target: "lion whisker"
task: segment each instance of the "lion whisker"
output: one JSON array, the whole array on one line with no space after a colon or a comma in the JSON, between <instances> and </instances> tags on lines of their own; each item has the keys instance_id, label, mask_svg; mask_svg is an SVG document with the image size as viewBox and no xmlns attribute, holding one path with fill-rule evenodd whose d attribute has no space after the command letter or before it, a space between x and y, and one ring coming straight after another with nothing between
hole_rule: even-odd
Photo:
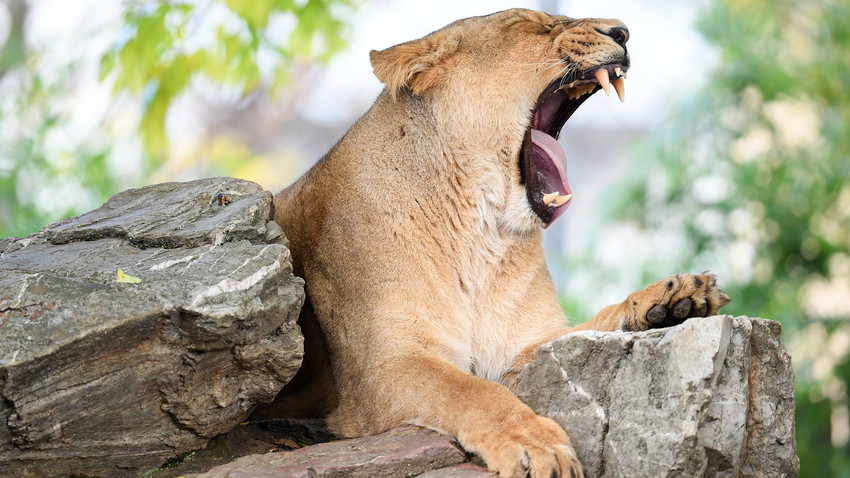
<instances>
[{"instance_id":1,"label":"lion whisker","mask_svg":"<svg viewBox=\"0 0 850 478\"><path fill-rule=\"evenodd\" d=\"M528 78L532 79L540 74L561 63L561 60L550 59L542 62L528 63L520 63L518 64L533 65L532 67L519 72L511 76L511 79L513 79L523 75L525 75L533 71L536 73ZM545 67L541 71L540 67Z\"/></svg>"},{"instance_id":2,"label":"lion whisker","mask_svg":"<svg viewBox=\"0 0 850 478\"><path fill-rule=\"evenodd\" d=\"M556 66L560 64L564 64L562 60L559 60L551 65L531 76L529 79L532 79L547 71ZM566 67L569 67L569 64L567 64Z\"/></svg>"}]
</instances>

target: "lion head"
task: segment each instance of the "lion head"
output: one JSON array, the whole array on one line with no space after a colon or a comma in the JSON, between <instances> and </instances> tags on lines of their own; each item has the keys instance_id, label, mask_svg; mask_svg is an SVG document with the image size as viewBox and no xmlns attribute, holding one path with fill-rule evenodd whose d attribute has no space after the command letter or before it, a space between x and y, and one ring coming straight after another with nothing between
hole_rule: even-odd
<instances>
[{"instance_id":1,"label":"lion head","mask_svg":"<svg viewBox=\"0 0 850 478\"><path fill-rule=\"evenodd\" d=\"M374 72L393 96L403 93L430 100L436 120L443 123L439 129L457 135L453 143L501 157L509 182L504 207L517 228L548 226L567 210L572 196L566 173L566 156L557 139L565 123L583 102L600 89L610 92L611 85L624 100L624 79L630 64L626 43L630 35L626 26L618 20L596 19L577 19L515 8L490 15L460 20L422 38L370 53Z\"/></svg>"}]
</instances>

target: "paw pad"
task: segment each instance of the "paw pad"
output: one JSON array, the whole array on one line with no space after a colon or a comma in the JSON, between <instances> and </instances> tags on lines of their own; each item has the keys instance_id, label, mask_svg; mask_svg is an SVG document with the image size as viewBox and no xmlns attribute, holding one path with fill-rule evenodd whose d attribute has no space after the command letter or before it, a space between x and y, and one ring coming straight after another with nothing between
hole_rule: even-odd
<instances>
[{"instance_id":1,"label":"paw pad","mask_svg":"<svg viewBox=\"0 0 850 478\"><path fill-rule=\"evenodd\" d=\"M630 295L631 309L634 315L625 319L620 327L624 330L641 330L678 325L690 318L714 315L730 301L727 295L717 287L715 276L708 274L678 274L652 284L643 290Z\"/></svg>"}]
</instances>

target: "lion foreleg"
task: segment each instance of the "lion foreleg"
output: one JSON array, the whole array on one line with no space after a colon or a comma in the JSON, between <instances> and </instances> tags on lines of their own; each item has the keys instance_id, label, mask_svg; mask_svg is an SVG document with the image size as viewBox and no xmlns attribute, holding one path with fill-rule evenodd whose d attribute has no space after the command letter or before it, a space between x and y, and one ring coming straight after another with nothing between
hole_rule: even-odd
<instances>
[{"instance_id":1,"label":"lion foreleg","mask_svg":"<svg viewBox=\"0 0 850 478\"><path fill-rule=\"evenodd\" d=\"M520 477L581 476L581 467L567 435L560 426L551 420L537 415L502 385L472 375L438 356L419 349L369 370L369 381L356 390L342 391L340 406L329 418L329 426L342 434L356 435L373 431L358 428L367 422L381 429L404 424L423 426L456 437L464 448L480 455L492 470L499 472L501 477ZM373 416L364 416L364 402L373 404L365 411Z\"/></svg>"}]
</instances>

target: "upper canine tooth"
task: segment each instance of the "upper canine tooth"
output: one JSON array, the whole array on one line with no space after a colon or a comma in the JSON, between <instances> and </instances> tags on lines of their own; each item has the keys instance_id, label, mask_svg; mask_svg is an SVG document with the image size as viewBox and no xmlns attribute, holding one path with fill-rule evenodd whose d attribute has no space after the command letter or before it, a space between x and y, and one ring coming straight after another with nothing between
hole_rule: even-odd
<instances>
[{"instance_id":1,"label":"upper canine tooth","mask_svg":"<svg viewBox=\"0 0 850 478\"><path fill-rule=\"evenodd\" d=\"M622 75L622 71L620 67L615 67L614 70L617 77L623 76Z\"/></svg>"},{"instance_id":2,"label":"upper canine tooth","mask_svg":"<svg viewBox=\"0 0 850 478\"><path fill-rule=\"evenodd\" d=\"M567 202L572 198L572 194L568 194L563 196L558 196L554 201L555 206L559 207L563 205Z\"/></svg>"},{"instance_id":3,"label":"upper canine tooth","mask_svg":"<svg viewBox=\"0 0 850 478\"><path fill-rule=\"evenodd\" d=\"M594 74L599 83L602 87L605 90L606 94L610 96L610 85L608 72L606 68L601 68Z\"/></svg>"},{"instance_id":4,"label":"upper canine tooth","mask_svg":"<svg viewBox=\"0 0 850 478\"><path fill-rule=\"evenodd\" d=\"M544 204L548 206L552 206L553 200L554 202L558 196L559 198L559 192L552 192L554 193L544 194L543 199Z\"/></svg>"},{"instance_id":5,"label":"upper canine tooth","mask_svg":"<svg viewBox=\"0 0 850 478\"><path fill-rule=\"evenodd\" d=\"M616 91L621 102L624 102L624 98L625 94L624 89L624 81L622 77L619 77L611 83Z\"/></svg>"}]
</instances>

